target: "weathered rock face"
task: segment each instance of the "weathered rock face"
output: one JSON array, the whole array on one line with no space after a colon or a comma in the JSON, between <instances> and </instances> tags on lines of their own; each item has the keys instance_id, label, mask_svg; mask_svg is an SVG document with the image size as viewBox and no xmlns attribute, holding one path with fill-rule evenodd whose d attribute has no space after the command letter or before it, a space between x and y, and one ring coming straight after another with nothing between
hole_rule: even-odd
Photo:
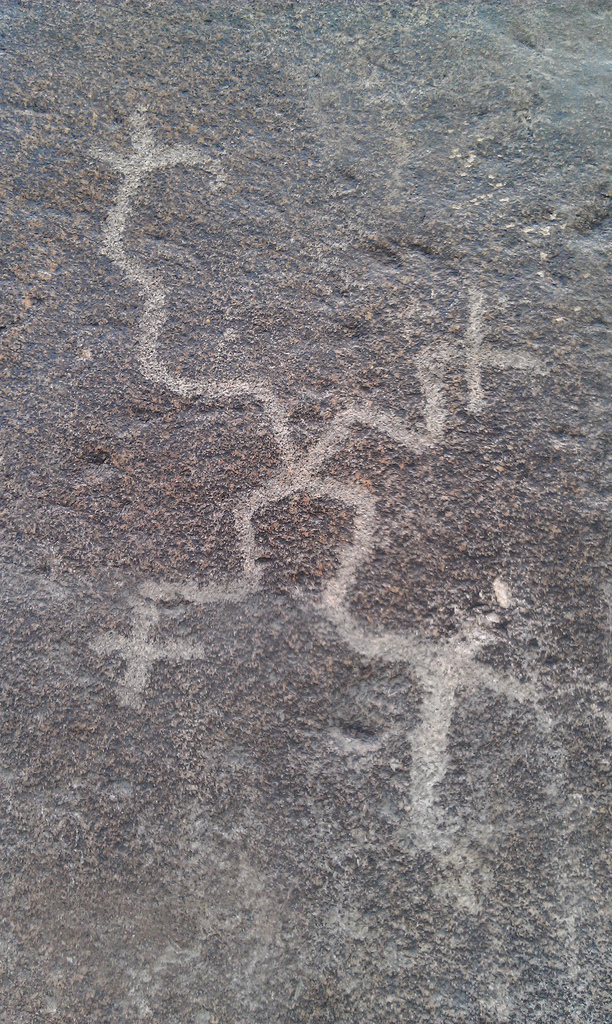
<instances>
[{"instance_id":1,"label":"weathered rock face","mask_svg":"<svg viewBox=\"0 0 612 1024\"><path fill-rule=\"evenodd\" d=\"M602 1022L610 1021L610 818L612 615L610 484L611 7L607 0L519 3L315 3L83 2L3 4L2 334L2 739L1 1020L183 1024Z\"/></svg>"}]
</instances>

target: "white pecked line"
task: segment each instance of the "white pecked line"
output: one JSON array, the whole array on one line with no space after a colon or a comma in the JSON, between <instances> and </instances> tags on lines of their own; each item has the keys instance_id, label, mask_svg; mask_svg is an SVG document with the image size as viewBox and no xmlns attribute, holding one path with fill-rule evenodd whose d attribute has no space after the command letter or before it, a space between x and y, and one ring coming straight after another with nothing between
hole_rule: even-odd
<instances>
[{"instance_id":1,"label":"white pecked line","mask_svg":"<svg viewBox=\"0 0 612 1024\"><path fill-rule=\"evenodd\" d=\"M140 709L152 666L157 661L180 662L207 658L207 645L182 641L155 641L160 601L180 600L199 606L221 603L238 603L259 588L261 577L253 520L255 513L299 492L340 502L353 512L352 539L341 547L337 572L328 582L316 608L332 624L340 639L360 655L385 662L407 664L422 688L421 721L412 734L411 819L415 845L442 858L449 858L449 843L435 796L447 769L447 740L458 688L478 685L507 695L510 699L538 703L538 692L475 661L475 654L487 638L462 637L444 641L427 641L416 634L366 631L350 610L349 597L359 568L371 556L380 524L374 496L362 485L345 483L325 473L325 463L349 443L354 426L370 427L418 455L441 443L447 414L444 378L449 361L463 360L468 386L468 408L476 414L484 405L482 367L528 369L543 373L537 360L520 353L499 352L484 344L483 297L478 290L470 289L468 328L462 345L424 349L415 359L416 374L423 394L423 426L415 429L398 416L367 403L354 403L337 412L323 434L304 454L298 454L291 435L288 410L267 379L189 378L173 374L159 355L159 340L168 317L166 296L160 280L137 259L125 252L124 236L133 205L146 174L163 167L207 165L213 161L206 153L188 146L159 147L146 123L144 109L131 116L132 152L127 158L93 149L92 154L108 163L122 178L115 202L108 213L103 232L103 251L140 291L144 302L138 329L138 365L144 378L184 398L229 401L250 396L261 405L270 423L281 461L280 469L265 484L238 501L233 515L243 563L242 575L224 586L189 580L181 584L149 581L140 588L141 599L136 602L131 636L106 632L91 644L99 654L120 653L127 664L119 692L120 702Z\"/></svg>"}]
</instances>

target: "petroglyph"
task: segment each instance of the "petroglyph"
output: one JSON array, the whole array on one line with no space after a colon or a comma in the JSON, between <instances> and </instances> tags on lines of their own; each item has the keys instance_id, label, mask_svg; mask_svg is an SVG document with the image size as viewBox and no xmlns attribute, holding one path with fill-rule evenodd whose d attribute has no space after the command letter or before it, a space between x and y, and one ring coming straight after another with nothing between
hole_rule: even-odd
<instances>
[{"instance_id":1,"label":"petroglyph","mask_svg":"<svg viewBox=\"0 0 612 1024\"><path fill-rule=\"evenodd\" d=\"M447 740L458 690L466 691L479 687L521 703L530 702L541 717L546 714L540 709L538 689L531 683L520 683L512 677L496 672L477 660L476 656L493 637L486 631L468 623L458 637L443 641L432 642L416 635L390 632L372 633L365 630L345 608L329 612L339 635L351 649L368 658L389 663L406 663L419 682L422 694L419 724L411 735L412 760L411 783L411 818L414 840L418 848L441 855L448 853L448 839L443 832L443 823L436 801L437 787L445 777L447 765Z\"/></svg>"},{"instance_id":2,"label":"petroglyph","mask_svg":"<svg viewBox=\"0 0 612 1024\"><path fill-rule=\"evenodd\" d=\"M102 635L93 642L92 647L97 653L106 655L115 652L120 653L126 662L125 672L118 689L118 699L120 704L138 708L142 707L142 693L149 681L151 666L157 661L181 662L206 657L206 645L174 640L161 644L152 638L159 621L159 609L153 602L138 601L134 606L133 625L131 634L128 638L112 631Z\"/></svg>"},{"instance_id":3,"label":"petroglyph","mask_svg":"<svg viewBox=\"0 0 612 1024\"><path fill-rule=\"evenodd\" d=\"M486 334L483 317L484 307L484 298L481 292L471 287L470 293L468 329L464 340L466 375L468 387L468 408L471 413L479 413L485 405L485 396L482 379L483 367L500 370L509 369L526 370L539 374L546 373L537 358L522 352L502 351L484 343Z\"/></svg>"},{"instance_id":4,"label":"petroglyph","mask_svg":"<svg viewBox=\"0 0 612 1024\"><path fill-rule=\"evenodd\" d=\"M267 482L238 501L233 512L243 572L225 584L205 584L193 579L181 583L149 582L142 586L133 610L134 620L130 637L106 632L91 644L99 655L119 653L127 664L117 692L120 703L140 709L152 666L156 661L180 662L205 658L206 645L182 640L163 641L153 638L159 623L159 602L179 599L197 607L226 602L240 602L261 587L262 575L253 522L256 513L300 492L314 498L330 498L346 506L353 514L352 537L340 550L338 570L327 582L313 611L331 624L342 641L365 658L405 664L419 682L422 691L421 722L412 734L411 823L415 846L447 861L454 856L435 797L448 768L447 739L457 692L478 686L539 707L537 689L501 675L478 661L476 655L491 637L468 629L452 640L432 641L416 634L366 631L349 609L349 596L360 568L371 556L381 524L374 494L358 483L346 483L325 473L326 462L351 444L353 429L358 425L378 432L417 455L442 444L447 416L444 376L448 361L463 361L468 391L468 408L475 413L484 407L483 368L544 371L533 357L521 353L497 351L484 342L484 298L478 290L469 289L468 322L465 339L459 346L424 347L415 358L415 370L422 394L422 423L415 428L391 412L365 402L354 402L338 411L324 431L304 453L298 452L292 437L288 410L266 378L188 378L172 373L159 353L160 336L168 317L165 292L159 279L124 248L126 225L145 175L156 169L184 165L219 171L207 153L187 146L158 147L141 110L132 116L132 153L126 157L96 150L92 154L106 161L122 178L115 203L109 212L103 231L103 251L142 294L143 311L138 328L138 365L145 379L185 398L229 401L249 397L261 406L271 426L282 465ZM496 587L497 600L505 607L505 591Z\"/></svg>"}]
</instances>

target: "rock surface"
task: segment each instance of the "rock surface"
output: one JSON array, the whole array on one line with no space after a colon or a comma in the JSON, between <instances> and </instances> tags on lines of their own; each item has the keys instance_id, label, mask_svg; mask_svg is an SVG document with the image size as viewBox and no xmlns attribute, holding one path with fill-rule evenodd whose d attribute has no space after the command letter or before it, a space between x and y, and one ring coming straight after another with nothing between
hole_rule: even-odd
<instances>
[{"instance_id":1,"label":"rock surface","mask_svg":"<svg viewBox=\"0 0 612 1024\"><path fill-rule=\"evenodd\" d=\"M612 637L610 347L612 8L608 0L469 2L21 2L2 4L2 314L0 344L3 425L1 538L2 634L0 1020L180 1024L603 1023L610 1020L610 814Z\"/></svg>"}]
</instances>

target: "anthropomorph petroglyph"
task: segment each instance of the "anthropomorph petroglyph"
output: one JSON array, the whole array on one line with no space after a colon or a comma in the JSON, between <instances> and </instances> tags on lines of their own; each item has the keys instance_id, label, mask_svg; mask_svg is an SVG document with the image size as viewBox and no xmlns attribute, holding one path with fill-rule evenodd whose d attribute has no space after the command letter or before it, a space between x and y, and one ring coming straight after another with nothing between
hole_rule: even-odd
<instances>
[{"instance_id":1,"label":"anthropomorph petroglyph","mask_svg":"<svg viewBox=\"0 0 612 1024\"><path fill-rule=\"evenodd\" d=\"M163 641L154 639L160 601L179 600L196 606L240 601L261 587L262 580L253 520L257 512L300 492L314 498L332 498L352 512L352 538L340 549L338 569L327 582L314 610L333 626L340 638L355 651L370 659L405 664L418 680L422 690L421 722L412 735L412 832L416 845L441 857L451 856L436 803L436 789L447 769L447 738L457 690L478 686L505 693L511 700L538 702L537 691L486 667L474 657L489 637L469 629L455 639L435 642L414 634L366 631L350 610L349 597L360 568L371 556L381 524L374 494L360 484L343 482L326 473L326 464L335 454L351 445L353 427L364 426L385 435L399 446L419 455L442 444L447 414L444 375L450 361L463 365L470 411L477 413L484 405L483 371L514 369L542 372L534 358L520 353L499 352L486 341L483 321L484 297L476 289L469 290L467 331L461 344L426 347L415 358L415 370L422 394L422 425L413 429L394 413L360 401L341 407L324 431L303 454L293 442L288 409L268 379L190 378L173 374L159 352L161 334L168 316L165 292L159 279L124 248L126 225L145 175L158 168L183 165L204 167L212 162L207 154L187 146L158 147L141 111L132 116L132 152L126 157L94 150L94 156L106 161L122 178L116 200L105 222L102 249L142 294L143 309L138 328L138 365L145 379L183 397L226 401L250 397L262 407L271 427L280 458L280 467L267 482L237 501L234 516L243 572L224 585L188 580L181 584L154 582L142 586L134 607L133 629L129 638L114 633L101 635L92 645L99 654L119 653L126 663L125 674L119 686L119 701L140 708L153 662L163 660L173 663L205 657L204 645L183 641Z\"/></svg>"}]
</instances>

